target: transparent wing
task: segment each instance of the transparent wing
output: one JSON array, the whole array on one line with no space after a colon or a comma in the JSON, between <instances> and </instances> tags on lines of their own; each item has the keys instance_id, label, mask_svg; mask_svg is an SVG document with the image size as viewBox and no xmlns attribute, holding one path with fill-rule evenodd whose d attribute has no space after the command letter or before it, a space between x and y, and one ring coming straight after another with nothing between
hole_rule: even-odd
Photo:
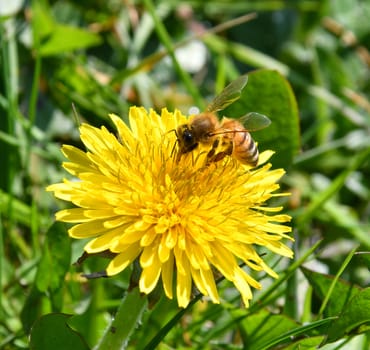
<instances>
[{"instance_id":1,"label":"transparent wing","mask_svg":"<svg viewBox=\"0 0 370 350\"><path fill-rule=\"evenodd\" d=\"M271 120L266 116L262 114L255 112L251 112L237 119L245 128L248 131L255 131L263 129L267 127L271 124Z\"/></svg>"},{"instance_id":2,"label":"transparent wing","mask_svg":"<svg viewBox=\"0 0 370 350\"><path fill-rule=\"evenodd\" d=\"M239 99L242 91L246 85L248 80L248 75L243 75L238 78L225 87L220 94L216 96L212 102L208 105L207 110L209 112L216 112L224 109L235 101Z\"/></svg>"}]
</instances>

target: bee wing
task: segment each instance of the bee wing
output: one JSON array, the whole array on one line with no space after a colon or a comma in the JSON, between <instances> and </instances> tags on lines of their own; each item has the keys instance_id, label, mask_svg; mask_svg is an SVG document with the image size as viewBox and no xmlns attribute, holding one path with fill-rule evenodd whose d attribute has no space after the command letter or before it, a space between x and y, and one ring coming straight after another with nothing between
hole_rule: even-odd
<instances>
[{"instance_id":1,"label":"bee wing","mask_svg":"<svg viewBox=\"0 0 370 350\"><path fill-rule=\"evenodd\" d=\"M207 110L209 112L216 112L224 109L235 101L239 99L242 91L246 85L248 80L248 75L243 75L238 78L225 87L220 94L216 96L212 102L208 105Z\"/></svg>"},{"instance_id":2,"label":"bee wing","mask_svg":"<svg viewBox=\"0 0 370 350\"><path fill-rule=\"evenodd\" d=\"M248 131L255 131L263 129L267 127L271 124L271 120L266 116L262 114L255 112L251 112L237 119L245 128Z\"/></svg>"}]
</instances>

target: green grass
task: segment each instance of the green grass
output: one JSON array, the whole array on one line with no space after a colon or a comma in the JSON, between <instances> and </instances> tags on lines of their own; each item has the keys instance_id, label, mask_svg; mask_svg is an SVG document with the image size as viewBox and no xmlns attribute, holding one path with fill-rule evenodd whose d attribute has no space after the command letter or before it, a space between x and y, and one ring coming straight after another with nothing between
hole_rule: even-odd
<instances>
[{"instance_id":1,"label":"green grass","mask_svg":"<svg viewBox=\"0 0 370 350\"><path fill-rule=\"evenodd\" d=\"M0 13L0 267L0 349L88 349L97 346L117 309L132 316L114 325L129 349L312 349L321 344L323 349L368 349L370 345L370 140L370 28L368 24L370 1L351 0L325 1L153 1L40 1L34 0L13 11ZM257 275L265 287L255 293L249 310L241 307L239 296L227 281L218 281L223 297L220 306L195 298L187 309L179 310L175 302L153 295L146 310L145 300L135 293L127 294L131 270L112 278L87 281L80 277L81 269L73 264L82 253L84 242L70 240L64 225L54 223L54 213L65 205L44 191L47 185L61 181L66 175L61 166L60 145L67 144L81 146L77 126L83 121L98 126L109 125L108 113L117 113L126 122L129 105L140 105L158 110L180 108L185 114L193 104L202 108L229 82L248 72L250 79L241 99L224 112L231 116L254 111L266 114L272 121L270 128L253 134L261 149L277 150L272 160L273 167L285 167L286 173L280 186L292 195L280 202L292 218L295 260L266 257L280 276L276 281ZM175 49L187 47L192 38L197 38L208 52L205 58L200 49L177 55ZM100 271L107 261L97 257L86 260L82 271ZM184 68L193 58L196 64L205 59L204 65L195 73ZM239 23L235 19L255 11L249 21Z\"/></svg>"}]
</instances>

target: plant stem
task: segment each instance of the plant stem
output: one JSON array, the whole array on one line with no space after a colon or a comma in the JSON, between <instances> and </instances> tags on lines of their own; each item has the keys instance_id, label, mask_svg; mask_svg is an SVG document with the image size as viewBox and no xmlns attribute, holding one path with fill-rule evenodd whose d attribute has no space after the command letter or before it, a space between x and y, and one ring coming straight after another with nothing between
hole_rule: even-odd
<instances>
[{"instance_id":1,"label":"plant stem","mask_svg":"<svg viewBox=\"0 0 370 350\"><path fill-rule=\"evenodd\" d=\"M107 349L112 350L121 350L126 349L130 335L137 326L141 318L143 312L146 308L148 301L141 296L138 288L135 288L126 294L122 301L121 305L119 307L115 316L106 330L99 344L95 348L95 350L103 350Z\"/></svg>"}]
</instances>

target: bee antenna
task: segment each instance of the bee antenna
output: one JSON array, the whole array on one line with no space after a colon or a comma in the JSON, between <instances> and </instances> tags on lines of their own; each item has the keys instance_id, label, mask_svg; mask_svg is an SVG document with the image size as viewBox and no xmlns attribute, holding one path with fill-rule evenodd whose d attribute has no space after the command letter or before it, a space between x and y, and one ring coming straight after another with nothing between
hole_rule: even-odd
<instances>
[{"instance_id":1,"label":"bee antenna","mask_svg":"<svg viewBox=\"0 0 370 350\"><path fill-rule=\"evenodd\" d=\"M177 138L178 138L178 135L176 129L172 129L170 130L166 133L174 132Z\"/></svg>"},{"instance_id":2,"label":"bee antenna","mask_svg":"<svg viewBox=\"0 0 370 350\"><path fill-rule=\"evenodd\" d=\"M171 153L171 157L173 157L175 150L176 146L178 143L178 134L176 129L172 129L170 130L166 133L174 132L176 136L176 140L172 149Z\"/></svg>"},{"instance_id":3,"label":"bee antenna","mask_svg":"<svg viewBox=\"0 0 370 350\"><path fill-rule=\"evenodd\" d=\"M175 150L176 147L178 143L178 139L177 138L172 149L171 153L171 157L173 157Z\"/></svg>"}]
</instances>

